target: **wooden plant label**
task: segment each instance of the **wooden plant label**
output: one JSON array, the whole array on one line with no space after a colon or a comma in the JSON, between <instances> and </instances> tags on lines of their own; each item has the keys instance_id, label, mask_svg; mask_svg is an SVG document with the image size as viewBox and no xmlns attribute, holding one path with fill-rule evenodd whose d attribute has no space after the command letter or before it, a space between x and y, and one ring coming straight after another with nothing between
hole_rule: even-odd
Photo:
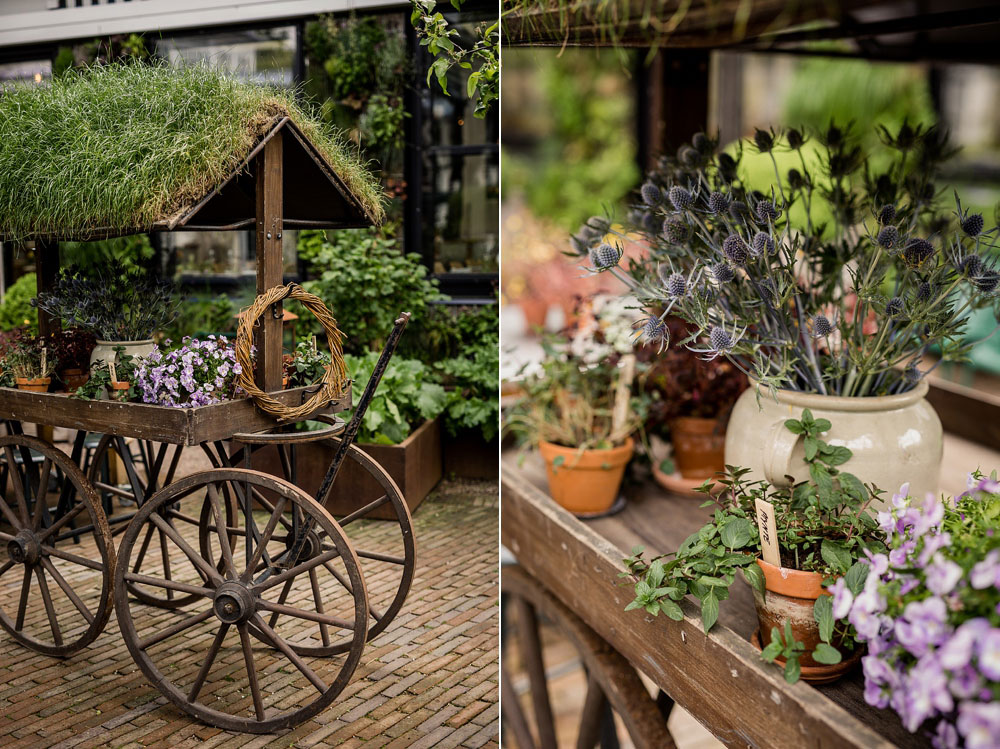
<instances>
[{"instance_id":1,"label":"wooden plant label","mask_svg":"<svg viewBox=\"0 0 1000 749\"><path fill-rule=\"evenodd\" d=\"M759 532L762 550L762 557L764 561L777 567L781 566L774 507L771 503L758 497L755 501Z\"/></svg>"},{"instance_id":2,"label":"wooden plant label","mask_svg":"<svg viewBox=\"0 0 1000 749\"><path fill-rule=\"evenodd\" d=\"M109 364L109 369L111 381L113 383L119 382L117 377L115 363L113 360Z\"/></svg>"},{"instance_id":3,"label":"wooden plant label","mask_svg":"<svg viewBox=\"0 0 1000 749\"><path fill-rule=\"evenodd\" d=\"M631 387L635 376L636 358L634 354L629 353L621 356L619 377L614 397L612 416L612 431L611 438L613 442L624 438L628 434L622 434L625 430L630 404Z\"/></svg>"},{"instance_id":4,"label":"wooden plant label","mask_svg":"<svg viewBox=\"0 0 1000 749\"><path fill-rule=\"evenodd\" d=\"M41 353L41 377L45 376L47 365L47 348L42 346Z\"/></svg>"}]
</instances>

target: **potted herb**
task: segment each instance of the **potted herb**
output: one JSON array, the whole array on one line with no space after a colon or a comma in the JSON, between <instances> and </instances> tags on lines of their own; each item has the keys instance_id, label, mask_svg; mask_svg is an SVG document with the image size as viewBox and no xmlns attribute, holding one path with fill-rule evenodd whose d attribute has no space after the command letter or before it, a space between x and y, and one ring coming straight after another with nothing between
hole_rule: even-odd
<instances>
[{"instance_id":1,"label":"potted herb","mask_svg":"<svg viewBox=\"0 0 1000 749\"><path fill-rule=\"evenodd\" d=\"M869 570L864 560L885 552L884 538L868 508L877 495L854 475L837 468L852 458L849 448L827 444L821 437L832 425L805 409L799 419L786 420L785 430L803 437L808 446L805 461L810 479L789 487L748 480L748 469L729 467L721 483L722 495L705 503L716 507L712 520L687 539L676 552L645 560L640 548L625 562L636 596L626 609L640 608L678 620L684 617L678 601L690 593L700 600L705 631L709 631L718 618L720 600L725 600L739 571L753 588L759 627L753 638L764 659L782 665L789 683L802 678L812 683L825 683L841 677L860 657L851 623L835 621L833 600L823 586L836 580L835 585L860 594ZM776 534L775 544L761 544L761 521L771 514ZM761 557L776 545L779 564L771 564ZM711 497L714 486L707 481L701 490Z\"/></svg>"},{"instance_id":2,"label":"potted herb","mask_svg":"<svg viewBox=\"0 0 1000 749\"><path fill-rule=\"evenodd\" d=\"M51 381L51 375L55 369L55 359L51 357L47 349L35 339L24 339L11 348L4 358L4 369L10 371L14 378L18 389L27 391L44 393L48 391Z\"/></svg>"},{"instance_id":3,"label":"potted herb","mask_svg":"<svg viewBox=\"0 0 1000 749\"><path fill-rule=\"evenodd\" d=\"M632 435L642 423L641 406L631 395L636 360L630 355L614 365L607 358L591 364L589 352L573 353L570 346L550 340L544 344L545 355L539 369L520 380L525 396L512 411L506 427L529 445L537 447L545 462L551 496L560 505L578 515L594 515L608 512L616 502L626 466L632 458L635 445Z\"/></svg>"},{"instance_id":4,"label":"potted herb","mask_svg":"<svg viewBox=\"0 0 1000 749\"><path fill-rule=\"evenodd\" d=\"M657 480L671 489L691 489L725 469L724 449L727 422L734 404L747 385L746 377L732 364L724 359L705 361L685 348L673 347L657 355L649 346L641 351L654 359L641 378L641 388L650 398L645 426L647 433L669 439L672 446L672 455L653 467ZM686 325L675 318L669 318L664 322L673 329L672 338L685 338Z\"/></svg>"},{"instance_id":5,"label":"potted herb","mask_svg":"<svg viewBox=\"0 0 1000 749\"><path fill-rule=\"evenodd\" d=\"M134 372L134 384L142 402L180 408L187 408L214 404L233 397L235 390L235 379L242 369L236 361L234 346L227 338L213 336L203 341L186 337L178 348L168 349L155 345L147 357L135 357L137 361Z\"/></svg>"},{"instance_id":6,"label":"potted herb","mask_svg":"<svg viewBox=\"0 0 1000 749\"><path fill-rule=\"evenodd\" d=\"M296 387L312 385L323 378L331 362L330 353L318 349L315 335L308 341L302 341L298 343L293 355L286 354L283 358L283 382L285 387Z\"/></svg>"},{"instance_id":7,"label":"potted herb","mask_svg":"<svg viewBox=\"0 0 1000 749\"><path fill-rule=\"evenodd\" d=\"M616 274L651 313L641 324L641 339L667 346L665 316L672 313L693 326L695 333L681 343L710 360L724 357L750 377L754 385L737 403L728 425L726 463L748 466L754 476L778 485L787 473L803 479L802 444L780 428L789 410L806 408L838 425L826 439L837 445L864 433L866 445L855 448L855 469L860 478L886 488L910 480L916 492L936 491L942 445L941 423L923 395L927 392L925 354L937 347L943 361L960 359L971 345L961 335L970 310L991 308L1000 289L1000 274L989 252L996 229L985 230L983 216L963 210L959 200L952 215L939 209L933 180L950 151L938 130L903 124L897 132L880 131L886 152L867 153L849 131L833 125L815 137L791 128L781 133L758 130L749 147L774 163L774 179L749 184L739 168L743 147L717 154L717 142L701 134L649 175L627 229L642 237L646 254L623 269L611 222L598 221L573 238L573 247L592 271ZM794 153L795 166L782 173L773 154L777 151ZM803 148L814 137L818 148Z\"/></svg>"},{"instance_id":8,"label":"potted herb","mask_svg":"<svg viewBox=\"0 0 1000 749\"><path fill-rule=\"evenodd\" d=\"M68 391L73 392L86 383L89 375L91 353L97 343L93 333L77 329L70 329L55 332L46 337L46 345L57 359L57 376L65 385Z\"/></svg>"},{"instance_id":9,"label":"potted herb","mask_svg":"<svg viewBox=\"0 0 1000 749\"><path fill-rule=\"evenodd\" d=\"M970 476L970 489L957 498L944 500L931 494L923 500L913 499L906 484L893 498L891 508L879 514L880 527L888 536L889 554L875 554L868 560L869 576L861 592L839 585L832 587L834 613L853 625L860 641L867 643L869 654L863 658L866 702L880 708L893 708L911 733L923 728L937 747L993 747L1000 735L1000 535L996 532L1000 509L1000 485L995 471L989 478L978 472Z\"/></svg>"},{"instance_id":10,"label":"potted herb","mask_svg":"<svg viewBox=\"0 0 1000 749\"><path fill-rule=\"evenodd\" d=\"M136 400L138 395L135 387L136 371L142 360L125 353L124 347L118 347L113 353L115 357L113 364L102 360L94 363L90 376L78 387L71 391L71 396L86 400L99 400L108 399L124 402Z\"/></svg>"},{"instance_id":11,"label":"potted herb","mask_svg":"<svg viewBox=\"0 0 1000 749\"><path fill-rule=\"evenodd\" d=\"M85 275L73 268L64 271L51 290L39 293L31 303L37 307L73 326L92 333L96 336L96 345L91 354L91 364L97 361L109 361L119 346L129 355L137 357L148 355L154 350L153 333L172 320L176 313L177 302L172 294L171 286L142 271L114 272L110 270L93 269Z\"/></svg>"}]
</instances>

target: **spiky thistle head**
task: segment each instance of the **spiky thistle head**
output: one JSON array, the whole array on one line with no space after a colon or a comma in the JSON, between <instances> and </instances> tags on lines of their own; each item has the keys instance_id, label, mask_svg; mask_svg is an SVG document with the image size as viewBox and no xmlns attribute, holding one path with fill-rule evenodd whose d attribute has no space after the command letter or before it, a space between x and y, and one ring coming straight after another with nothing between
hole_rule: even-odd
<instances>
[{"instance_id":1,"label":"spiky thistle head","mask_svg":"<svg viewBox=\"0 0 1000 749\"><path fill-rule=\"evenodd\" d=\"M919 302L925 302L930 300L932 293L932 287L930 283L925 280L918 285L915 295L916 300Z\"/></svg>"},{"instance_id":2,"label":"spiky thistle head","mask_svg":"<svg viewBox=\"0 0 1000 749\"><path fill-rule=\"evenodd\" d=\"M885 204L879 211L877 216L879 224L886 226L892 223L896 217L896 209L894 205L890 204Z\"/></svg>"},{"instance_id":3,"label":"spiky thistle head","mask_svg":"<svg viewBox=\"0 0 1000 749\"><path fill-rule=\"evenodd\" d=\"M643 200L648 206L656 206L662 201L662 193L659 187L650 182L645 182L640 189L640 193Z\"/></svg>"},{"instance_id":4,"label":"spiky thistle head","mask_svg":"<svg viewBox=\"0 0 1000 749\"><path fill-rule=\"evenodd\" d=\"M789 128L785 134L789 147L794 150L797 150L804 145L806 138L803 132L795 128Z\"/></svg>"},{"instance_id":5,"label":"spiky thistle head","mask_svg":"<svg viewBox=\"0 0 1000 749\"><path fill-rule=\"evenodd\" d=\"M758 218L765 221L769 220L772 221L776 220L780 215L780 211L773 202L764 199L757 202L755 209Z\"/></svg>"},{"instance_id":6,"label":"spiky thistle head","mask_svg":"<svg viewBox=\"0 0 1000 749\"><path fill-rule=\"evenodd\" d=\"M891 318L895 318L903 314L905 310L905 304L903 299L897 296L892 298L887 301L885 309L886 315Z\"/></svg>"},{"instance_id":7,"label":"spiky thistle head","mask_svg":"<svg viewBox=\"0 0 1000 749\"><path fill-rule=\"evenodd\" d=\"M723 152L718 154L717 158L717 162L719 173L726 181L731 182L737 177L737 163L735 159L727 153Z\"/></svg>"},{"instance_id":8,"label":"spiky thistle head","mask_svg":"<svg viewBox=\"0 0 1000 749\"><path fill-rule=\"evenodd\" d=\"M906 244L903 250L903 256L904 260L909 267L916 269L924 265L935 253L935 248L930 242L922 238L912 238Z\"/></svg>"},{"instance_id":9,"label":"spiky thistle head","mask_svg":"<svg viewBox=\"0 0 1000 749\"><path fill-rule=\"evenodd\" d=\"M991 295L995 294L1000 286L1000 273L993 270L986 270L972 280L973 285L983 294Z\"/></svg>"},{"instance_id":10,"label":"spiky thistle head","mask_svg":"<svg viewBox=\"0 0 1000 749\"><path fill-rule=\"evenodd\" d=\"M636 330L633 339L644 344L658 343L661 351L669 344L669 328L658 316L651 315L646 318L639 320L632 325Z\"/></svg>"},{"instance_id":11,"label":"spiky thistle head","mask_svg":"<svg viewBox=\"0 0 1000 749\"><path fill-rule=\"evenodd\" d=\"M732 282L735 278L735 271L726 261L719 261L712 266L711 271L713 277L719 284L726 284Z\"/></svg>"},{"instance_id":12,"label":"spiky thistle head","mask_svg":"<svg viewBox=\"0 0 1000 749\"><path fill-rule=\"evenodd\" d=\"M772 237L767 232L758 232L753 238L751 249L753 255L756 257L773 254L775 250L775 243Z\"/></svg>"},{"instance_id":13,"label":"spiky thistle head","mask_svg":"<svg viewBox=\"0 0 1000 749\"><path fill-rule=\"evenodd\" d=\"M984 220L982 214L970 214L961 223L962 230L970 237L977 237L983 231L984 225Z\"/></svg>"},{"instance_id":14,"label":"spiky thistle head","mask_svg":"<svg viewBox=\"0 0 1000 749\"><path fill-rule=\"evenodd\" d=\"M689 191L677 185L673 185L668 192L668 197L675 210L682 211L689 207L693 201L693 197Z\"/></svg>"},{"instance_id":15,"label":"spiky thistle head","mask_svg":"<svg viewBox=\"0 0 1000 749\"><path fill-rule=\"evenodd\" d=\"M717 191L713 191L708 198L708 207L710 212L714 214L720 214L724 213L728 210L730 203L730 199L727 195Z\"/></svg>"},{"instance_id":16,"label":"spiky thistle head","mask_svg":"<svg viewBox=\"0 0 1000 749\"><path fill-rule=\"evenodd\" d=\"M668 294L672 297L676 298L684 296L687 290L687 279L681 272L674 272L668 277L665 285Z\"/></svg>"},{"instance_id":17,"label":"spiky thistle head","mask_svg":"<svg viewBox=\"0 0 1000 749\"><path fill-rule=\"evenodd\" d=\"M881 228L877 236L877 241L879 245L885 249L891 249L895 248L899 240L899 233L897 228L892 225L886 225Z\"/></svg>"},{"instance_id":18,"label":"spiky thistle head","mask_svg":"<svg viewBox=\"0 0 1000 749\"><path fill-rule=\"evenodd\" d=\"M787 179L791 188L794 190L802 189L805 185L805 179L800 171L794 168L790 168L787 174Z\"/></svg>"},{"instance_id":19,"label":"spiky thistle head","mask_svg":"<svg viewBox=\"0 0 1000 749\"><path fill-rule=\"evenodd\" d=\"M767 153L771 151L775 145L774 141L774 137L772 133L758 128L755 130L754 137L754 144L759 152L763 153Z\"/></svg>"},{"instance_id":20,"label":"spiky thistle head","mask_svg":"<svg viewBox=\"0 0 1000 749\"><path fill-rule=\"evenodd\" d=\"M618 265L622 255L622 251L618 248L606 243L603 243L591 251L591 262L594 268L600 270L606 270Z\"/></svg>"},{"instance_id":21,"label":"spiky thistle head","mask_svg":"<svg viewBox=\"0 0 1000 749\"><path fill-rule=\"evenodd\" d=\"M811 319L812 335L815 338L822 338L831 335L834 329L834 326L826 315L822 314L817 314Z\"/></svg>"},{"instance_id":22,"label":"spiky thistle head","mask_svg":"<svg viewBox=\"0 0 1000 749\"><path fill-rule=\"evenodd\" d=\"M985 267L983 262L980 256L976 254L969 254L959 260L956 264L956 268L959 272L968 277L975 277L981 274Z\"/></svg>"},{"instance_id":23,"label":"spiky thistle head","mask_svg":"<svg viewBox=\"0 0 1000 749\"><path fill-rule=\"evenodd\" d=\"M726 237L723 243L723 252L729 261L736 265L744 266L749 258L749 250L743 238L738 235L733 234Z\"/></svg>"},{"instance_id":24,"label":"spiky thistle head","mask_svg":"<svg viewBox=\"0 0 1000 749\"><path fill-rule=\"evenodd\" d=\"M669 242L673 244L678 244L682 243L688 239L690 235L690 229L687 223L676 217L670 217L664 220L662 227L663 233Z\"/></svg>"}]
</instances>

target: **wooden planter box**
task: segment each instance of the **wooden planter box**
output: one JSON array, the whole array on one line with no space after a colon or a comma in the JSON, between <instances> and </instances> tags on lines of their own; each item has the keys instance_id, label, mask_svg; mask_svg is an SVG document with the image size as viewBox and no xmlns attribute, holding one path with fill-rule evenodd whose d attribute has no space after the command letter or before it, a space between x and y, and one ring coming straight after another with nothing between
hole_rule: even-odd
<instances>
[{"instance_id":1,"label":"wooden planter box","mask_svg":"<svg viewBox=\"0 0 1000 749\"><path fill-rule=\"evenodd\" d=\"M399 445L384 445L359 443L358 447L367 453L385 469L397 484L412 513L443 477L441 427L438 418L424 423ZM361 506L380 497L384 493L366 471L352 461L346 460L338 476L332 494L326 506L335 515L347 514ZM297 465L296 484L311 496L315 495L333 459L337 443L331 439L301 444L296 447ZM283 476L276 446L269 446L255 451L252 463L253 468L278 476ZM383 506L370 515L383 519L396 519L392 509Z\"/></svg>"},{"instance_id":2,"label":"wooden planter box","mask_svg":"<svg viewBox=\"0 0 1000 749\"><path fill-rule=\"evenodd\" d=\"M476 479L496 479L499 472L499 437L495 436L491 441L485 442L479 429L462 429L454 437L444 431L442 437L442 447L445 475Z\"/></svg>"}]
</instances>

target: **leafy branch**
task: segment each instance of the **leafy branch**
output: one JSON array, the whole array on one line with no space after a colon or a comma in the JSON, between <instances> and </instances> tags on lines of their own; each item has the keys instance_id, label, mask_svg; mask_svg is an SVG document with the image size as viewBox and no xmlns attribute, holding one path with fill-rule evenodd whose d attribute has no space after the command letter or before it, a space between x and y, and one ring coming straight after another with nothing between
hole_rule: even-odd
<instances>
[{"instance_id":1,"label":"leafy branch","mask_svg":"<svg viewBox=\"0 0 1000 749\"><path fill-rule=\"evenodd\" d=\"M437 5L436 0L412 0L411 22L421 38L420 42L435 59L428 69L427 78L428 86L434 76L445 95L450 95L447 88L447 73L452 67L457 66L470 71L467 86L467 95L470 100L478 94L474 115L481 119L486 117L499 94L499 21L480 23L476 28L476 40L474 45L467 48L456 42L460 35L458 30L450 27L443 14L435 9ZM462 0L450 0L455 10L461 10Z\"/></svg>"}]
</instances>

